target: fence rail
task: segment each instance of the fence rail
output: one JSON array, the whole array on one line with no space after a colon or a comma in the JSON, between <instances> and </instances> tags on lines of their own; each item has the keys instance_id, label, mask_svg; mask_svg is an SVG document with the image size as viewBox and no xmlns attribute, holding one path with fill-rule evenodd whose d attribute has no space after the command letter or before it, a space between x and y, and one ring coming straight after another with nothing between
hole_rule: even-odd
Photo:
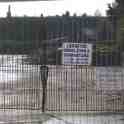
<instances>
[{"instance_id":1,"label":"fence rail","mask_svg":"<svg viewBox=\"0 0 124 124\"><path fill-rule=\"evenodd\" d=\"M72 66L60 65L62 66L55 65L57 66L48 65L49 69L47 84L46 97L45 111L53 111L58 112L67 111L102 111L124 111L124 69L120 67L104 67L82 66ZM0 109L17 109L42 110L42 99L43 89L40 70L40 65L33 65L25 63L20 60L24 60L23 56L14 56L8 55L8 58L3 56L1 65L0 66L0 73L1 77L0 82Z\"/></svg>"},{"instance_id":2,"label":"fence rail","mask_svg":"<svg viewBox=\"0 0 124 124\"><path fill-rule=\"evenodd\" d=\"M67 113L69 112L74 113L74 112L78 113L97 112L101 113L108 112L124 112L124 67L104 67L86 66L76 65L78 66L55 65L47 65L49 69L47 82L46 94L44 98L45 102L43 100L43 85L41 71L40 69L41 65L28 63L29 62L25 61L26 57L23 55L1 55L0 58L0 119L3 123L22 124L32 123L35 124L44 122L48 120L55 115L48 116L50 115L43 115L47 113ZM44 110L46 112L42 114L43 104L44 102ZM60 120L60 117L57 119Z\"/></svg>"}]
</instances>

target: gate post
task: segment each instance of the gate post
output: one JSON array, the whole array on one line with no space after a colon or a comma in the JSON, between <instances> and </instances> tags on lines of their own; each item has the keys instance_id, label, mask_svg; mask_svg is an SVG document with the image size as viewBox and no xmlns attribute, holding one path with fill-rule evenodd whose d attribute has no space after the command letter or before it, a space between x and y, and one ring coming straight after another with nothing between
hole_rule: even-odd
<instances>
[{"instance_id":1,"label":"gate post","mask_svg":"<svg viewBox=\"0 0 124 124\"><path fill-rule=\"evenodd\" d=\"M47 85L48 73L49 69L48 66L44 65L41 65L40 68L40 72L42 84L42 112L46 111L45 110L45 108L47 93Z\"/></svg>"}]
</instances>

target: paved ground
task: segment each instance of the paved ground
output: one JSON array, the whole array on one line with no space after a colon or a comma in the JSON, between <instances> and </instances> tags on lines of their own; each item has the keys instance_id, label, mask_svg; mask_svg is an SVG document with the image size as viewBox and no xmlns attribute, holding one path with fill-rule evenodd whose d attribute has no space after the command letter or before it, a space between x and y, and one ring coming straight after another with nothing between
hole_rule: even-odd
<instances>
[{"instance_id":1,"label":"paved ground","mask_svg":"<svg viewBox=\"0 0 124 124\"><path fill-rule=\"evenodd\" d=\"M57 118L52 118L42 124L122 124L124 123L124 119L123 121L124 117L123 114L104 114L106 115L102 114L85 114L87 115L81 114L71 114L73 115L69 114L71 115L62 115L64 116L57 115Z\"/></svg>"},{"instance_id":2,"label":"paved ground","mask_svg":"<svg viewBox=\"0 0 124 124\"><path fill-rule=\"evenodd\" d=\"M10 110L4 110L2 111L1 109L0 114L0 124L41 124L46 121L50 119L51 117L46 115L42 113L40 112L42 111L37 110L37 111L35 110L31 111L33 110L28 111L30 110L14 110L10 109L12 110L8 109Z\"/></svg>"}]
</instances>

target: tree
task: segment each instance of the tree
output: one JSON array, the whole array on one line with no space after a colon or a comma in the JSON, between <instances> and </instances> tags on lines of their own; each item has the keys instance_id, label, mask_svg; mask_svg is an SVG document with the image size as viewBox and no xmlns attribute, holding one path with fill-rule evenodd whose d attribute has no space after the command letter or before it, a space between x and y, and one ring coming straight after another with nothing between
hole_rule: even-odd
<instances>
[{"instance_id":1,"label":"tree","mask_svg":"<svg viewBox=\"0 0 124 124\"><path fill-rule=\"evenodd\" d=\"M99 9L97 9L94 14L94 16L99 17L103 16L102 15Z\"/></svg>"},{"instance_id":2,"label":"tree","mask_svg":"<svg viewBox=\"0 0 124 124\"><path fill-rule=\"evenodd\" d=\"M117 33L117 37L118 45L121 51L123 52L124 50L124 17L122 17L118 20Z\"/></svg>"},{"instance_id":3,"label":"tree","mask_svg":"<svg viewBox=\"0 0 124 124\"><path fill-rule=\"evenodd\" d=\"M115 3L111 4L113 5L109 4L108 3L109 10L107 12L108 16L112 23L114 28L114 33L115 31L114 35L116 42L116 46L120 49L118 50L124 51L124 0L116 0Z\"/></svg>"}]
</instances>

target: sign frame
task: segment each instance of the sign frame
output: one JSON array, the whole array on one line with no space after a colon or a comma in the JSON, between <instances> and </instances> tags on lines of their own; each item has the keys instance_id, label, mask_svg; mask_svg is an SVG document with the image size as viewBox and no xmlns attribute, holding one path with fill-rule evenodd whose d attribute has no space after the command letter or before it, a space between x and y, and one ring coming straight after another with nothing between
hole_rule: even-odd
<instances>
[{"instance_id":1,"label":"sign frame","mask_svg":"<svg viewBox=\"0 0 124 124\"><path fill-rule=\"evenodd\" d=\"M64 44L63 42L62 49L62 64L65 65L91 65L92 63L92 44L86 43L79 43L65 42Z\"/></svg>"}]
</instances>

